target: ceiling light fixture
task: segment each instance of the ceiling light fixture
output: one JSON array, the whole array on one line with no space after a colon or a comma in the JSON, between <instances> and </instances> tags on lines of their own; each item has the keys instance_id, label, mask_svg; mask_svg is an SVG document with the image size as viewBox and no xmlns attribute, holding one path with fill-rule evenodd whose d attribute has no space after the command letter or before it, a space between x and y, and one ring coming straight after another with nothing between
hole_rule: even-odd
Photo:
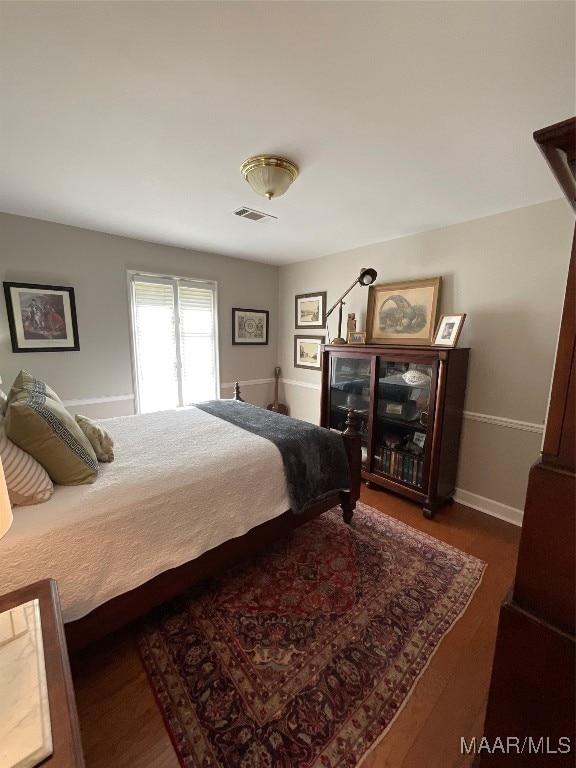
<instances>
[{"instance_id":1,"label":"ceiling light fixture","mask_svg":"<svg viewBox=\"0 0 576 768\"><path fill-rule=\"evenodd\" d=\"M252 157L244 161L240 168L241 173L256 193L269 199L280 196L285 193L288 188L298 175L299 171L298 167L288 159L270 155L262 155Z\"/></svg>"}]
</instances>

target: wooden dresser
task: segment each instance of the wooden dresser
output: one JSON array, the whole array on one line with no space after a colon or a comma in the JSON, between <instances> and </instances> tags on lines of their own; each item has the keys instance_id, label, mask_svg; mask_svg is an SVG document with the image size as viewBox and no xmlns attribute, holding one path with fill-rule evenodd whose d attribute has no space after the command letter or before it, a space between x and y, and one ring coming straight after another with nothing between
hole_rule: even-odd
<instances>
[{"instance_id":1,"label":"wooden dresser","mask_svg":"<svg viewBox=\"0 0 576 768\"><path fill-rule=\"evenodd\" d=\"M4 595L0 597L0 612L8 611L30 601L38 600L42 634L46 680L50 713L53 753L40 763L40 768L85 768L73 686L70 671L66 643L60 611L57 587L55 580L43 580Z\"/></svg>"},{"instance_id":2,"label":"wooden dresser","mask_svg":"<svg viewBox=\"0 0 576 768\"><path fill-rule=\"evenodd\" d=\"M576 764L575 701L575 631L576 433L576 330L575 229L542 454L530 471L515 582L501 609L484 732L490 747L497 738L519 737L522 750L484 752L478 764L485 768L522 768L572 768ZM576 122L575 118L536 132L534 137L576 212Z\"/></svg>"}]
</instances>

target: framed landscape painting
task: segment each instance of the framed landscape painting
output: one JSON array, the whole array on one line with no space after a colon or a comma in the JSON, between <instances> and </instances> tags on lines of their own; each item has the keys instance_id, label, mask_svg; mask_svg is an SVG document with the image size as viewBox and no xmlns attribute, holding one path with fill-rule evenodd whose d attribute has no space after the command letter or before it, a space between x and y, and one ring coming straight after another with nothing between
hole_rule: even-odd
<instances>
[{"instance_id":1,"label":"framed landscape painting","mask_svg":"<svg viewBox=\"0 0 576 768\"><path fill-rule=\"evenodd\" d=\"M441 277L387 284L369 286L367 314L367 339L369 343L424 345L431 345L435 329L441 282Z\"/></svg>"},{"instance_id":2,"label":"framed landscape painting","mask_svg":"<svg viewBox=\"0 0 576 768\"><path fill-rule=\"evenodd\" d=\"M325 336L294 335L294 366L298 368L321 369L321 346L325 340Z\"/></svg>"},{"instance_id":3,"label":"framed landscape painting","mask_svg":"<svg viewBox=\"0 0 576 768\"><path fill-rule=\"evenodd\" d=\"M318 292L295 296L295 327L299 329L314 328L325 328L326 324L326 306L327 292Z\"/></svg>"},{"instance_id":4,"label":"framed landscape painting","mask_svg":"<svg viewBox=\"0 0 576 768\"><path fill-rule=\"evenodd\" d=\"M32 352L79 351L79 342L74 289L69 287L9 282L3 282L12 347L13 352Z\"/></svg>"}]
</instances>

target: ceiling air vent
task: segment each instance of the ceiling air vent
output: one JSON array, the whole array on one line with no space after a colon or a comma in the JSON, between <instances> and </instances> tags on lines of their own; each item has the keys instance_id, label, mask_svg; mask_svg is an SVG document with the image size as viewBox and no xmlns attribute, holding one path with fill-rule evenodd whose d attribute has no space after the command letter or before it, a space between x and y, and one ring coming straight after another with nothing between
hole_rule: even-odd
<instances>
[{"instance_id":1,"label":"ceiling air vent","mask_svg":"<svg viewBox=\"0 0 576 768\"><path fill-rule=\"evenodd\" d=\"M269 220L277 220L277 217L245 207L243 207L233 211L234 215L257 222L265 223Z\"/></svg>"}]
</instances>

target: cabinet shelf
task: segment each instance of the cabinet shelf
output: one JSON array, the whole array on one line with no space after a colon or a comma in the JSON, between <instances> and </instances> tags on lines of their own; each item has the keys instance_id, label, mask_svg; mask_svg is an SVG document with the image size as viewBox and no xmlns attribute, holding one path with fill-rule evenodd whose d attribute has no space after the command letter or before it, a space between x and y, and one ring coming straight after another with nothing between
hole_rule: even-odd
<instances>
[{"instance_id":1,"label":"cabinet shelf","mask_svg":"<svg viewBox=\"0 0 576 768\"><path fill-rule=\"evenodd\" d=\"M454 496L469 350L448 348L369 345L347 349L341 345L323 345L321 425L344 430L345 414L352 407L358 414L363 450L362 456L363 478L422 503L425 516L431 518L440 506ZM422 413L426 414L426 424L421 423Z\"/></svg>"},{"instance_id":2,"label":"cabinet shelf","mask_svg":"<svg viewBox=\"0 0 576 768\"><path fill-rule=\"evenodd\" d=\"M426 432L427 428L427 425L423 425L418 419L406 420L396 417L376 415L376 419L379 425L395 425L399 427L419 431Z\"/></svg>"}]
</instances>

